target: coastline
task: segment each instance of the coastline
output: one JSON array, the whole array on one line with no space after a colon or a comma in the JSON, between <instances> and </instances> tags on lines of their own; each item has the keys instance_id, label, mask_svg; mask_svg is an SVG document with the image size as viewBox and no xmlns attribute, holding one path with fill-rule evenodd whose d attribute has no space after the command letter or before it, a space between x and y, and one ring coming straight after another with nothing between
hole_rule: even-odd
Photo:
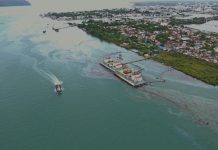
<instances>
[{"instance_id":1,"label":"coastline","mask_svg":"<svg viewBox=\"0 0 218 150\"><path fill-rule=\"evenodd\" d=\"M123 9L101 10L75 12L49 13L42 15L43 17L47 17L53 20L62 21L68 21L80 19L84 22L77 24L78 28L79 28L88 34L99 39L116 45L136 53L147 58L151 58L156 61L162 63L186 74L205 83L215 86L218 86L218 48L216 42L218 39L218 34L212 33L205 33L198 30L182 26L184 25L172 25L171 23L173 19L168 20L168 23L164 22L165 23L145 19L145 20L137 18L135 14L140 15L141 12L137 9ZM166 57L161 57L162 54ZM133 18L128 17L132 15Z\"/></svg>"},{"instance_id":2,"label":"coastline","mask_svg":"<svg viewBox=\"0 0 218 150\"><path fill-rule=\"evenodd\" d=\"M1 148L5 150L28 149L46 149L61 150L75 149L79 150L88 149L119 149L132 150L151 149L155 150L164 149L202 149L217 150L218 144L218 100L218 88L204 83L152 59L135 63L143 68L142 75L146 81L151 82L149 85L136 89L128 85L116 77L110 72L99 65L103 57L121 51L124 62L143 58L137 54L139 51L123 48L95 37L80 29L76 26L62 29L58 33L51 28L59 28L68 27L68 22L81 23L77 21L58 21L40 17L39 14L56 7L53 1L52 7L36 1L41 4L37 6L33 3L29 6L2 8L0 12L1 46L0 55L1 85L1 116L2 120L1 127ZM62 80L65 90L62 96L57 96L54 92L54 85L44 73L52 74ZM153 82L165 79L166 83L158 82ZM67 9L58 5L57 8Z\"/></svg>"},{"instance_id":3,"label":"coastline","mask_svg":"<svg viewBox=\"0 0 218 150\"><path fill-rule=\"evenodd\" d=\"M189 56L184 55L182 54L174 53L170 52L172 53L163 53L154 58L153 59L153 60L163 64L167 66L171 67L176 70L179 71L180 71L185 74L203 82L212 86L216 86L218 85L217 80L217 76L210 76L211 74L207 73L209 74L206 75L211 77L205 78L206 77L201 77L200 74L202 73L204 74L203 70L200 69L191 65L193 65L190 61L190 67L186 69L184 69L179 66L177 66L173 63L163 58L164 55L166 57L164 58L171 57L172 57L173 54L174 59L176 58L178 62L181 56L182 57L187 57L187 59L195 59L196 62L197 60L199 65L200 64L210 67L212 65L212 67L216 67L218 70L218 66L215 65L217 64L213 64L212 63L201 60L200 59L192 58ZM214 79L214 81L208 80L207 79L210 78ZM193 71L197 72L197 75L194 75L196 74L191 71ZM174 55L179 55L178 57Z\"/></svg>"},{"instance_id":4,"label":"coastline","mask_svg":"<svg viewBox=\"0 0 218 150\"><path fill-rule=\"evenodd\" d=\"M217 74L216 74L218 71L218 67L216 64L199 59L189 56L180 53L174 52L161 52L161 53L154 55L156 56L151 57L151 59L160 63L162 63L177 70L182 72L187 75L192 77L205 83L213 86L217 86L218 84ZM81 29L88 34L97 38L104 41L115 44L115 45L119 46L128 50L132 50L132 48L121 44L122 42L112 40L102 37L98 36L95 32L89 32L89 30L88 28L79 26L80 30ZM139 52L136 53L142 56L146 54L148 52L144 52L139 49L135 49Z\"/></svg>"}]
</instances>

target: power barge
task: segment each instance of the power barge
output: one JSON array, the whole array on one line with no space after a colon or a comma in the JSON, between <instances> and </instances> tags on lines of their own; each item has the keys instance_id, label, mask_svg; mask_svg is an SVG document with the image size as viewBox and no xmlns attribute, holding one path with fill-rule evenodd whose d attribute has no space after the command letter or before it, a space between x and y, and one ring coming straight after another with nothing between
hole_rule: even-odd
<instances>
[{"instance_id":1,"label":"power barge","mask_svg":"<svg viewBox=\"0 0 218 150\"><path fill-rule=\"evenodd\" d=\"M122 55L120 53L118 57L116 57L108 56L103 58L102 62L99 64L101 65L112 72L113 74L130 85L134 87L140 87L145 85L146 83L143 78L141 74L141 71L144 69L132 63L136 62L141 61L146 59L142 59L129 62L125 63L123 63ZM132 67L130 65L131 63L134 67Z\"/></svg>"}]
</instances>

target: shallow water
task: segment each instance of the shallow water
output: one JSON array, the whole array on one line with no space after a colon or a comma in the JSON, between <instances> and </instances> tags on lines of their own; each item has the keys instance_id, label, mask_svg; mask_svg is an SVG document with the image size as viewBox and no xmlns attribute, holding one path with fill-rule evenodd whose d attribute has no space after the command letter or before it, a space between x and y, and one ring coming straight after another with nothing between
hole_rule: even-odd
<instances>
[{"instance_id":1,"label":"shallow water","mask_svg":"<svg viewBox=\"0 0 218 150\"><path fill-rule=\"evenodd\" d=\"M64 22L54 22L48 19L42 19L38 17L38 13L32 12L30 8L18 7L20 8L7 8L1 9L0 20L0 92L0 116L1 120L0 129L0 148L6 150L45 150L74 149L79 150L96 149L94 150L120 149L133 150L149 149L156 150L163 149L192 150L205 149L216 150L218 147L217 123L218 101L217 87L210 86L203 83L174 70L166 71L169 68L153 61L146 61L137 64L144 67L143 75L146 80L151 81L155 81L157 76L167 80L165 83L153 83L152 85L137 89L130 87L112 75L98 64L103 55L114 52L121 51L126 59L135 58L140 58L137 55L124 49L108 43L102 42L88 35L82 31L76 28L71 28L63 30L58 33L52 31L51 26L65 26ZM65 90L62 96L57 96L54 92L53 77L63 82ZM198 119L209 122L208 126ZM41 34L44 29L48 30L46 34Z\"/></svg>"},{"instance_id":2,"label":"shallow water","mask_svg":"<svg viewBox=\"0 0 218 150\"><path fill-rule=\"evenodd\" d=\"M189 27L200 30L200 31L207 32L216 32L217 34L218 30L218 21L210 21L204 24L198 25L192 24L194 25L188 25L188 27Z\"/></svg>"}]
</instances>

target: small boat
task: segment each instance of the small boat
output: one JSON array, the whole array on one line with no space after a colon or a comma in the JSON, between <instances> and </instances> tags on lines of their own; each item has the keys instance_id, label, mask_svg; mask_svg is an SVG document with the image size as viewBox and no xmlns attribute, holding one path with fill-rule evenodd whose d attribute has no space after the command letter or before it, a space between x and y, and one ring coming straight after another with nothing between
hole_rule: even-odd
<instances>
[{"instance_id":1,"label":"small boat","mask_svg":"<svg viewBox=\"0 0 218 150\"><path fill-rule=\"evenodd\" d=\"M55 92L58 94L62 94L63 90L62 85L60 84L55 84Z\"/></svg>"},{"instance_id":2,"label":"small boat","mask_svg":"<svg viewBox=\"0 0 218 150\"><path fill-rule=\"evenodd\" d=\"M47 33L46 32L46 30L43 30L43 34Z\"/></svg>"}]
</instances>

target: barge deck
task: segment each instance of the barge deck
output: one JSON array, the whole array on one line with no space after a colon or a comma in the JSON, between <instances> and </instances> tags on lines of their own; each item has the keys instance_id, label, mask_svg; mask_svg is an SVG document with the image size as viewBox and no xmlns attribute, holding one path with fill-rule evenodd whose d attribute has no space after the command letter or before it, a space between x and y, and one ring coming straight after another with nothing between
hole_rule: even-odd
<instances>
[{"instance_id":1,"label":"barge deck","mask_svg":"<svg viewBox=\"0 0 218 150\"><path fill-rule=\"evenodd\" d=\"M130 85L134 87L140 87L146 85L146 83L143 79L141 75L141 70L143 70L144 69L136 70L135 71L127 66L127 63L123 63L119 60L114 60L110 58L106 58L99 64L101 65L105 68L109 70L111 72L117 77L124 81Z\"/></svg>"}]
</instances>

